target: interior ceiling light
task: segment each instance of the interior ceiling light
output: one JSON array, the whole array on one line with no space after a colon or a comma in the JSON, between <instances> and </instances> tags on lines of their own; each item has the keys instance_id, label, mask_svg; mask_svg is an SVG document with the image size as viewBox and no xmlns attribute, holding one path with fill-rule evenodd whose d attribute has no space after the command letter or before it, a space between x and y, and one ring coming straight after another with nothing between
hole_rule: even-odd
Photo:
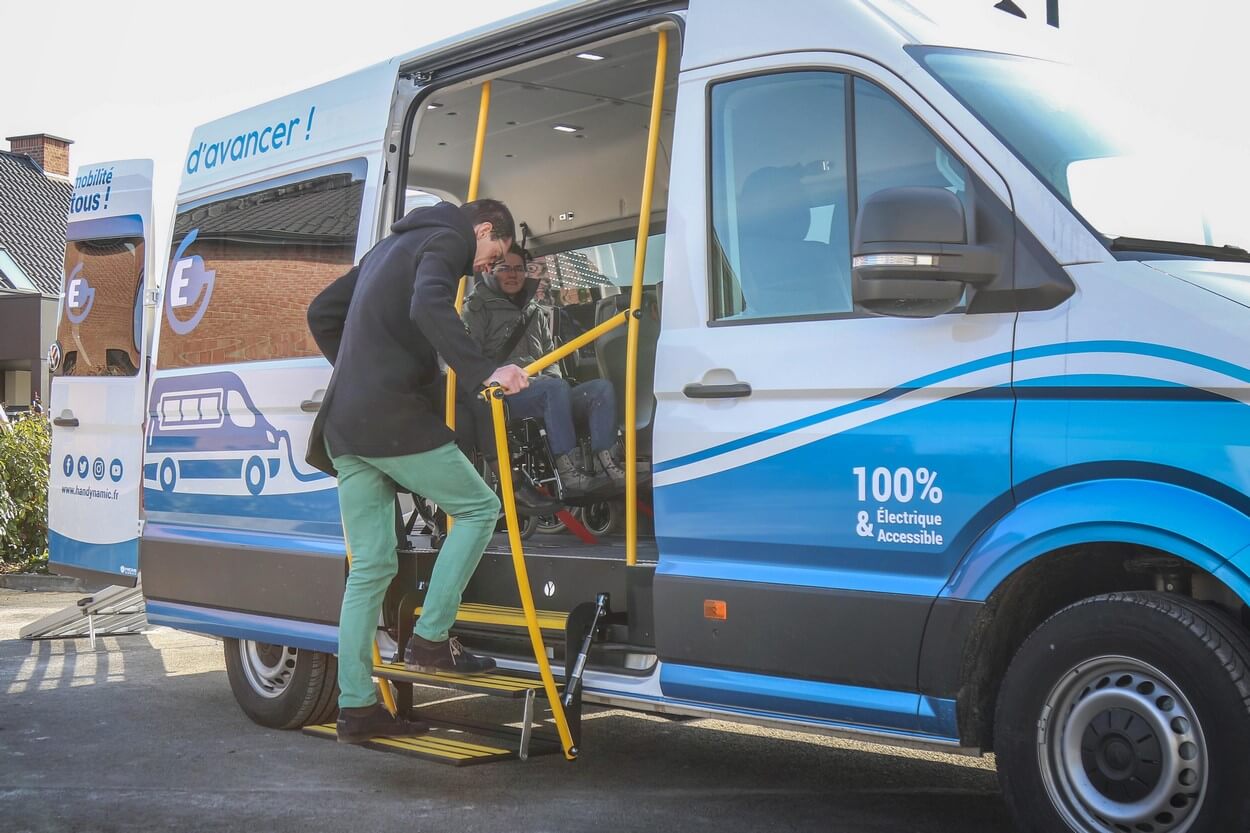
<instances>
[{"instance_id":1,"label":"interior ceiling light","mask_svg":"<svg viewBox=\"0 0 1250 833\"><path fill-rule=\"evenodd\" d=\"M443 105L440 103L431 103L427 105L427 109L432 110L441 108Z\"/></svg>"},{"instance_id":2,"label":"interior ceiling light","mask_svg":"<svg viewBox=\"0 0 1250 833\"><path fill-rule=\"evenodd\" d=\"M590 52L577 53L576 57L588 61L602 61L606 56L601 55Z\"/></svg>"},{"instance_id":3,"label":"interior ceiling light","mask_svg":"<svg viewBox=\"0 0 1250 833\"><path fill-rule=\"evenodd\" d=\"M553 129L560 132L569 133L576 133L582 130L583 127L565 124L557 124L553 125Z\"/></svg>"}]
</instances>

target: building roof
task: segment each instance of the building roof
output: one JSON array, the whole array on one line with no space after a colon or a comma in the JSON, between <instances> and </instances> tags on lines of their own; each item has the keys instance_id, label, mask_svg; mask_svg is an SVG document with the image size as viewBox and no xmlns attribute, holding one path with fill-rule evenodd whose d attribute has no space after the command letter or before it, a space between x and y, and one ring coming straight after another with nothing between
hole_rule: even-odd
<instances>
[{"instance_id":1,"label":"building roof","mask_svg":"<svg viewBox=\"0 0 1250 833\"><path fill-rule=\"evenodd\" d=\"M0 244L41 292L48 295L60 294L64 265L67 210L72 191L72 183L47 176L37 164L25 155L0 150ZM5 279L5 286L12 285Z\"/></svg>"},{"instance_id":2,"label":"building roof","mask_svg":"<svg viewBox=\"0 0 1250 833\"><path fill-rule=\"evenodd\" d=\"M200 239L226 238L247 242L263 242L274 239L297 240L311 244L342 245L346 239L354 242L359 226L364 180L353 180L350 173L341 173L213 202L180 213L175 221L174 234L177 238L198 227Z\"/></svg>"}]
</instances>

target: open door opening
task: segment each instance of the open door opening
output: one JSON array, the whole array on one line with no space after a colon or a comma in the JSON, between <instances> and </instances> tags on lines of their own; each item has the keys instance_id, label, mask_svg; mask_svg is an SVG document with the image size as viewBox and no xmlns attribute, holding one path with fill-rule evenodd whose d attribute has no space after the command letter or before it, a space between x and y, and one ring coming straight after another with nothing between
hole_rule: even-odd
<instances>
[{"instance_id":1,"label":"open door opening","mask_svg":"<svg viewBox=\"0 0 1250 833\"><path fill-rule=\"evenodd\" d=\"M517 291L495 274L471 276L465 317L471 332L484 347L499 347L500 322L523 319L532 307L543 317L549 343L510 348L509 358L523 365L615 318L630 308L659 46L655 27L587 44L483 78L473 78L418 98L405 179L405 211L443 198L459 203L468 196L483 82L490 81L489 114L477 196L503 200L513 212L528 278ZM625 465L627 391L636 383L637 568L627 567L625 488L603 488L566 500L572 512L523 519L530 584L549 631L573 610L608 591L615 613L646 604L636 576L653 570L658 556L650 512L650 473L654 364L661 322L665 219L679 47L677 31L669 30L663 71L647 243L637 321L637 371L629 373L627 326L619 326L571 353L544 374L560 379L572 395L575 448L568 455L587 471L598 473L605 411L611 424L610 455L618 466ZM473 644L497 654L529 655L525 634L504 626L496 612L515 605L517 591L503 524L464 596L471 618L456 627ZM514 479L550 495L563 494L558 456L570 442L531 409L511 407L508 416L509 453ZM592 656L592 664L645 674L654 664L648 610L615 627L606 642L633 648ZM463 403L456 419L462 446L491 481L489 431L475 434ZM564 646L553 638L549 644L557 661Z\"/></svg>"}]
</instances>

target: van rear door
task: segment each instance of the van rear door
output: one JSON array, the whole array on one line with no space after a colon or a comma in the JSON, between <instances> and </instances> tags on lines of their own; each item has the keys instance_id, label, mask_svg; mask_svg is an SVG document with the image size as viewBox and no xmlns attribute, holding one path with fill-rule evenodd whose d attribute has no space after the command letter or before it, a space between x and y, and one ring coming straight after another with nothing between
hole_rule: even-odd
<instances>
[{"instance_id":1,"label":"van rear door","mask_svg":"<svg viewBox=\"0 0 1250 833\"><path fill-rule=\"evenodd\" d=\"M56 340L50 349L52 442L49 497L49 547L51 564L58 573L79 574L117 584L134 584L137 575L144 401L149 328L145 325L146 282L150 276L153 161L144 159L85 165L78 169L68 215L65 269Z\"/></svg>"}]
</instances>

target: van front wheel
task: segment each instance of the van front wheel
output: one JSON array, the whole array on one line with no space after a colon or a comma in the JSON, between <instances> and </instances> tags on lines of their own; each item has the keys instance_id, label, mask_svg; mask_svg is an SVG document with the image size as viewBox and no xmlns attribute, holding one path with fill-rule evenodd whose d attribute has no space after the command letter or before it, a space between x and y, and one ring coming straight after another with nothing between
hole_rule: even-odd
<instances>
[{"instance_id":1,"label":"van front wheel","mask_svg":"<svg viewBox=\"0 0 1250 833\"><path fill-rule=\"evenodd\" d=\"M245 714L256 723L269 728L294 729L310 724L327 722L335 717L337 705L336 658L332 655L267 643L227 638L223 640L227 675L236 700Z\"/></svg>"},{"instance_id":2,"label":"van front wheel","mask_svg":"<svg viewBox=\"0 0 1250 833\"><path fill-rule=\"evenodd\" d=\"M1250 745L1250 645L1242 628L1219 612L1182 597L1134 591L1086 599L1055 614L1029 637L1012 661L1001 690L995 717L995 746L1002 789L1020 830L1035 833L1209 833L1242 830L1250 813L1250 758L1244 752Z\"/></svg>"}]
</instances>

